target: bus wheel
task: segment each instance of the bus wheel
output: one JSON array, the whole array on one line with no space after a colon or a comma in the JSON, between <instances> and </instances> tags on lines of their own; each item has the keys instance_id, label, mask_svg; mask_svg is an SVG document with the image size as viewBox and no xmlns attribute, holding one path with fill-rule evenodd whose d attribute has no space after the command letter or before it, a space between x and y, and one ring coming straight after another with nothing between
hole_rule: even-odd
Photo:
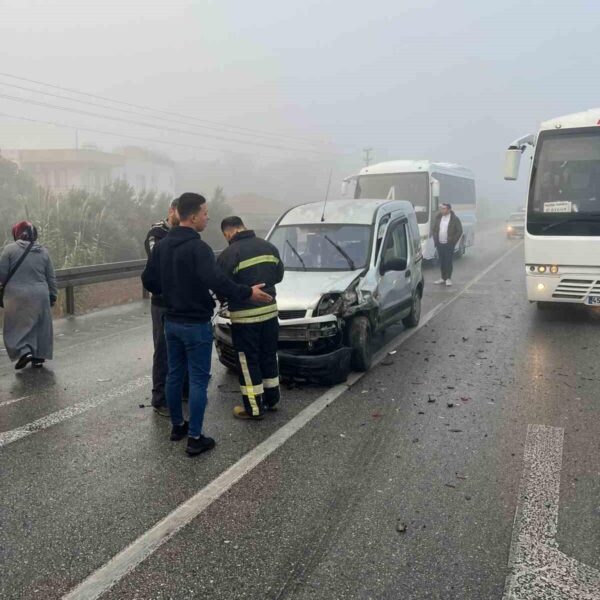
<instances>
[{"instance_id":1,"label":"bus wheel","mask_svg":"<svg viewBox=\"0 0 600 600\"><path fill-rule=\"evenodd\" d=\"M537 303L536 301L537 308L538 310L542 310L546 311L552 309L553 307L553 302L539 301Z\"/></svg>"}]
</instances>

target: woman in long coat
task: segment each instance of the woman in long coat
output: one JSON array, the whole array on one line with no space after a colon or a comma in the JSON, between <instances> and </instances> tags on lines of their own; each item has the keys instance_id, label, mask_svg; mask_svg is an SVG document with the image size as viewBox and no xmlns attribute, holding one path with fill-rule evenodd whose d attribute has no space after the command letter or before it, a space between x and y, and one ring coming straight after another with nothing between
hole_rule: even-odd
<instances>
[{"instance_id":1,"label":"woman in long coat","mask_svg":"<svg viewBox=\"0 0 600 600\"><path fill-rule=\"evenodd\" d=\"M53 354L53 328L51 307L57 300L57 290L55 273L48 251L37 242L37 230L30 222L23 221L16 224L12 230L14 242L5 246L0 257L0 282L4 282L10 271L25 251L31 241L35 242L31 250L8 283L4 291L4 314L3 335L5 347L11 360L16 361L15 369L23 369L30 361L34 367L40 367L46 359L51 359Z\"/></svg>"}]
</instances>

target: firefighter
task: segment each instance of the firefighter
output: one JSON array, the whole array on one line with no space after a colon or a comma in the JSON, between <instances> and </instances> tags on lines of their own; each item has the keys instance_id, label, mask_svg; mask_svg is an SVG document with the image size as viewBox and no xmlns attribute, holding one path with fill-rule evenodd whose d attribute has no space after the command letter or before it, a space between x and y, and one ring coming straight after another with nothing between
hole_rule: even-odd
<instances>
[{"instance_id":1,"label":"firefighter","mask_svg":"<svg viewBox=\"0 0 600 600\"><path fill-rule=\"evenodd\" d=\"M169 410L167 405L165 391L166 379L168 370L166 342L164 332L164 320L166 309L162 295L152 294L151 309L153 340L154 348L152 374L152 397L151 404L155 412L162 416L169 417ZM167 236L171 229L179 224L177 209L178 199L174 199L170 204L167 218L160 222L153 225L147 234L144 245L147 257L149 259L153 249L159 242ZM184 382L183 398L186 402L189 394L189 383L187 373Z\"/></svg>"},{"instance_id":2,"label":"firefighter","mask_svg":"<svg viewBox=\"0 0 600 600\"><path fill-rule=\"evenodd\" d=\"M277 351L279 327L275 285L283 279L284 267L276 247L255 235L254 231L246 229L242 219L234 215L222 220L221 229L230 246L219 255L218 263L224 272L237 283L249 285L265 282L264 292L273 297L271 304L258 306L247 300L240 302L229 301L229 309L232 327L232 340L238 355L240 371L240 388L244 405L234 407L234 416L241 419L262 419L266 410L275 410L280 397Z\"/></svg>"}]
</instances>

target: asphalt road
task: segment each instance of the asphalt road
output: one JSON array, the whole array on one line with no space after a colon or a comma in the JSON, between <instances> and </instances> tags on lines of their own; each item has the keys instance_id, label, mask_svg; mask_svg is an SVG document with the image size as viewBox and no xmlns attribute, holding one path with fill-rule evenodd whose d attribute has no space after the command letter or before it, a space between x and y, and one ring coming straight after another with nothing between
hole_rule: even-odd
<instances>
[{"instance_id":1,"label":"asphalt road","mask_svg":"<svg viewBox=\"0 0 600 600\"><path fill-rule=\"evenodd\" d=\"M426 286L423 313L438 311L421 329L405 340L400 326L378 341L380 347L397 339L402 345L289 438L100 597L111 600L208 598L215 599L501 599L510 576L509 552L513 544L528 425L548 425L565 432L561 465L555 469L560 485L555 545L575 564L600 570L600 404L597 397L600 312L573 308L540 313L525 300L521 242L506 240L499 229L480 233L476 247L457 263L453 289ZM151 344L148 307L140 303L58 323L56 358L46 370L15 372L6 358L0 367L0 595L2 599L61 598L191 497L312 405L328 390L316 387L285 389L280 411L261 422L237 422L230 414L237 397L237 380L215 363L205 429L219 444L214 452L191 460L184 455L182 445L168 442L169 423L148 409ZM589 598L572 589L557 597ZM435 267L426 271L428 283L437 277Z\"/></svg>"}]
</instances>

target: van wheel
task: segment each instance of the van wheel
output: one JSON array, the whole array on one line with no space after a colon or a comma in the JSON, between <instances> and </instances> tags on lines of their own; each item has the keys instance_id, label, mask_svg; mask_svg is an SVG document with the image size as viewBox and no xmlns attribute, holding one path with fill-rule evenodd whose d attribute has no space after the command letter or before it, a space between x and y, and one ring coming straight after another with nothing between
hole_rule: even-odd
<instances>
[{"instance_id":1,"label":"van wheel","mask_svg":"<svg viewBox=\"0 0 600 600\"><path fill-rule=\"evenodd\" d=\"M412 306L410 314L402 320L403 323L406 328L413 328L417 326L420 320L421 312L421 293L417 289L413 297Z\"/></svg>"},{"instance_id":2,"label":"van wheel","mask_svg":"<svg viewBox=\"0 0 600 600\"><path fill-rule=\"evenodd\" d=\"M352 352L351 365L353 370L362 372L366 371L370 368L372 361L372 336L371 327L368 319L363 316L357 316L352 321L349 330L348 339Z\"/></svg>"}]
</instances>

